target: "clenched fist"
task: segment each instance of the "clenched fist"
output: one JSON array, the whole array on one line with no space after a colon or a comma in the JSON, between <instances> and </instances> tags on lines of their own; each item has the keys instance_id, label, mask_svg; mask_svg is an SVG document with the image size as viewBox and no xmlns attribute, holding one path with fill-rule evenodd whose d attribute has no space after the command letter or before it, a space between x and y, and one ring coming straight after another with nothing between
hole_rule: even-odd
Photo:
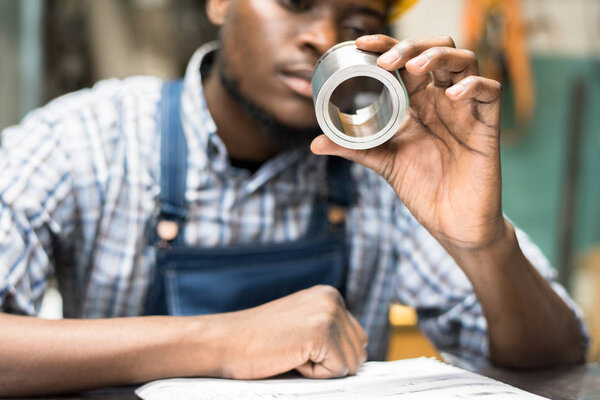
<instances>
[{"instance_id":1,"label":"clenched fist","mask_svg":"<svg viewBox=\"0 0 600 400\"><path fill-rule=\"evenodd\" d=\"M316 286L254 308L227 315L228 330L232 332L231 341L225 347L223 376L238 379L258 379L272 376L296 369L304 376L312 378L334 378L355 374L359 367L366 359L367 336L357 321L346 308L341 296L335 288L328 286Z\"/></svg>"}]
</instances>

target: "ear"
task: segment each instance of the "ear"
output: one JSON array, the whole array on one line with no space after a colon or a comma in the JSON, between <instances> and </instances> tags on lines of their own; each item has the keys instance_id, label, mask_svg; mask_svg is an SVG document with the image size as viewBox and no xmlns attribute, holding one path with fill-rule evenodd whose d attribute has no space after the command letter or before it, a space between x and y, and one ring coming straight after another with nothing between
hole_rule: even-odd
<instances>
[{"instance_id":1,"label":"ear","mask_svg":"<svg viewBox=\"0 0 600 400\"><path fill-rule=\"evenodd\" d=\"M219 26L223 25L228 8L229 8L230 0L207 0L206 5L206 11L208 18L213 25Z\"/></svg>"}]
</instances>

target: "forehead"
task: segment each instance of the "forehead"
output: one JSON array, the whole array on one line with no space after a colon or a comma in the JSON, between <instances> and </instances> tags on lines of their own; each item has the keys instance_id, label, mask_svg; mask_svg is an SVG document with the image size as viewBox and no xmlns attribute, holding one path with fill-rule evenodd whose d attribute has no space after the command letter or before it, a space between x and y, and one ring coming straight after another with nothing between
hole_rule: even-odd
<instances>
[{"instance_id":1,"label":"forehead","mask_svg":"<svg viewBox=\"0 0 600 400\"><path fill-rule=\"evenodd\" d=\"M370 9L375 10L383 14L387 14L391 6L395 2L392 0L323 0L325 1L320 0L319 2L325 2L330 1L331 3L335 3L334 6L339 7L345 7L359 9Z\"/></svg>"},{"instance_id":2,"label":"forehead","mask_svg":"<svg viewBox=\"0 0 600 400\"><path fill-rule=\"evenodd\" d=\"M375 8L381 9L385 9L389 7L395 0L341 0L337 0L337 3L353 5L364 6L369 6ZM317 2L324 2L331 1L336 2L336 0L320 0Z\"/></svg>"},{"instance_id":3,"label":"forehead","mask_svg":"<svg viewBox=\"0 0 600 400\"><path fill-rule=\"evenodd\" d=\"M309 4L313 7L320 6L331 6L340 10L350 8L360 9L365 8L376 10L382 13L387 13L395 0L306 0L305 2ZM231 0L240 3L248 3L253 2L256 0ZM268 1L273 2L284 2L287 0L259 0L260 2L264 2Z\"/></svg>"}]
</instances>

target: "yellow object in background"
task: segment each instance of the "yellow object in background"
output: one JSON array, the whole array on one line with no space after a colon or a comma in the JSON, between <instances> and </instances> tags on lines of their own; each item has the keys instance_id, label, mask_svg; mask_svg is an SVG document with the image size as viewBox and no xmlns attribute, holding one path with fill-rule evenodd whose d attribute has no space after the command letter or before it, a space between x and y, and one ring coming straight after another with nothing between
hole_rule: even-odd
<instances>
[{"instance_id":1,"label":"yellow object in background","mask_svg":"<svg viewBox=\"0 0 600 400\"><path fill-rule=\"evenodd\" d=\"M415 4L419 1L417 0L397 0L393 6L392 9L390 16L390 20L394 20L397 18L409 9Z\"/></svg>"},{"instance_id":2,"label":"yellow object in background","mask_svg":"<svg viewBox=\"0 0 600 400\"><path fill-rule=\"evenodd\" d=\"M535 106L535 88L527 41L527 32L519 0L466 0L463 22L463 40L465 48L472 50L478 54L479 58L481 75L504 83L506 77L514 90L515 111L518 123L526 126L533 118Z\"/></svg>"},{"instance_id":3,"label":"yellow object in background","mask_svg":"<svg viewBox=\"0 0 600 400\"><path fill-rule=\"evenodd\" d=\"M422 357L432 357L441 359L437 351L425 336L420 331L418 325L418 317L416 312L413 308L399 304L392 304L389 313L389 319L392 331L389 343L388 352L386 359L389 361L403 359Z\"/></svg>"},{"instance_id":4,"label":"yellow object in background","mask_svg":"<svg viewBox=\"0 0 600 400\"><path fill-rule=\"evenodd\" d=\"M390 322L393 327L412 327L417 326L418 322L418 317L416 312L414 308L407 306L399 304L394 304L390 307L389 318Z\"/></svg>"},{"instance_id":5,"label":"yellow object in background","mask_svg":"<svg viewBox=\"0 0 600 400\"><path fill-rule=\"evenodd\" d=\"M573 280L573 296L577 303L581 306L588 329L590 337L590 347L588 353L588 362L600 362L600 291L597 289L600 288L600 244L577 258Z\"/></svg>"}]
</instances>

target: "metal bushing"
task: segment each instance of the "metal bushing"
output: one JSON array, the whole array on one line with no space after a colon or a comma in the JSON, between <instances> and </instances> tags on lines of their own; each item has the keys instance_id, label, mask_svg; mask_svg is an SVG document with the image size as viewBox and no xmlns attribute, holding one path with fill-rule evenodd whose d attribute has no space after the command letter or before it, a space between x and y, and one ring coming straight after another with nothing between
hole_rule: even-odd
<instances>
[{"instance_id":1,"label":"metal bushing","mask_svg":"<svg viewBox=\"0 0 600 400\"><path fill-rule=\"evenodd\" d=\"M344 147L354 149L368 149L378 146L393 137L403 123L408 111L408 95L398 72L390 72L377 65L378 54L359 50L353 41L338 44L326 52L317 63L312 81L313 96L318 123L325 134L334 142Z\"/></svg>"}]
</instances>

